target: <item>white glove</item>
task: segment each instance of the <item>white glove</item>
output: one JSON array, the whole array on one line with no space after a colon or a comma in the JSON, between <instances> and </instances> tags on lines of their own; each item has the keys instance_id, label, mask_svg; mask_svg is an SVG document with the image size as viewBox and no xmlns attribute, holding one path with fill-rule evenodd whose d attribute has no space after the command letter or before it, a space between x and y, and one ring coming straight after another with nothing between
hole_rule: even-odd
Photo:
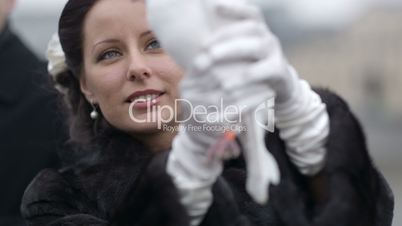
<instances>
[{"instance_id":1,"label":"white glove","mask_svg":"<svg viewBox=\"0 0 402 226\"><path fill-rule=\"evenodd\" d=\"M264 141L264 135L266 131L261 127L257 125L257 120L263 123L267 119L257 119L263 116L254 113L257 107L266 100L271 99L274 95L270 87L270 77L265 76L259 77L253 77L246 74L250 67L255 66L259 61L274 57L276 55L271 56L272 48L278 48L273 37L265 25L260 20L254 21L249 14L258 12L253 7L247 6L241 11L241 15L237 14L235 19L246 18L250 18L221 28L208 39L203 46L201 55L196 58L194 66L195 70L203 72L204 76L200 78L195 77L191 80L186 80L183 84L183 92L189 92L196 97L205 99L205 93L213 92L213 90L208 90L211 81L219 80L220 86L218 86L223 92L221 95L227 103L239 106L243 109L242 120L240 124L246 127L248 131L239 134L240 141L243 144L248 176L247 181L247 190L256 202L263 204L268 200L268 189L270 184L275 184L279 183L279 172L277 164L275 160L267 150ZM226 10L222 16L228 18L232 16L234 12ZM210 67L212 61L214 66Z\"/></svg>"},{"instance_id":2,"label":"white glove","mask_svg":"<svg viewBox=\"0 0 402 226\"><path fill-rule=\"evenodd\" d=\"M248 126L252 131L240 137L245 146L249 151L245 152L249 176L247 188L257 202L264 203L267 199L268 187L270 183L279 183L279 170L273 157L266 151L263 137L264 130L255 126L255 116L249 113L251 109L273 95L265 84L261 93L254 93L255 88L244 85L243 90L239 90L239 94L245 91L254 96L242 95L236 98L228 98L232 95L225 95L222 81L212 73L208 75L206 68L215 68L223 72L228 68L234 76L241 75L233 66L245 71L245 66L235 64L254 62L267 55L269 51L263 51L264 55L259 54L265 40L260 34L264 34L264 25L258 15L258 23L251 21L243 23L236 23L222 31L218 32L217 37L209 37L207 47L215 44L213 39L231 39L235 36L233 43L240 51L232 57L226 54L222 61L208 58L207 53L208 64L199 67L192 65L183 65L189 72L182 83L182 96L193 103L201 105L218 105L217 97L223 97L227 104L235 104L246 103L248 108L246 120L253 125ZM189 211L195 225L203 213L202 208L205 213L212 200L210 189L217 176L221 173L222 162L216 162L207 164L205 160L207 147L216 142L217 134L186 133L178 135L173 144L172 152L168 162L168 172L173 176L175 183L182 195L182 202ZM174 28L168 30L169 34L164 34L154 28L155 34L162 33L161 43L166 43L162 35L169 35ZM222 45L225 54L226 50L222 40L217 45L218 51ZM235 18L228 17L231 21L235 20L241 21L246 19L236 16ZM219 69L217 63L230 64ZM259 13L257 9L249 7L255 13ZM191 42L185 39L181 44ZM254 45L249 45L250 41L254 42ZM185 61L192 58L184 57ZM156 16L161 16L160 11ZM175 52L175 47L170 50ZM165 29L166 25L161 27ZM169 53L169 44L167 48ZM203 174L198 176L199 172Z\"/></svg>"},{"instance_id":3,"label":"white glove","mask_svg":"<svg viewBox=\"0 0 402 226\"><path fill-rule=\"evenodd\" d=\"M218 129L223 128L225 123L218 123L203 122L207 120L206 114L195 115L195 112L186 105L182 105L183 118L188 119L183 124L183 126L178 135L174 138L171 151L167 163L167 173L172 176L174 182L179 191L181 198L181 202L186 208L191 218L191 225L198 225L202 220L213 201L213 197L211 189L217 178L221 174L223 167L223 158L230 158L238 156L240 152L239 147L234 143L229 141L230 146L224 145L218 148L230 149L223 152L221 157L211 156L210 151L222 138L224 133ZM207 107L212 102L216 102L217 96L220 96L218 88L208 93L202 94L202 98L194 97L188 89L182 97L196 107ZM218 126L217 130L208 130L203 126ZM213 109L207 113L210 115L214 113L218 114L222 113ZM198 126L202 127L200 131L192 131L190 129ZM190 113L194 115L188 117ZM189 77L194 75L187 74Z\"/></svg>"},{"instance_id":4,"label":"white glove","mask_svg":"<svg viewBox=\"0 0 402 226\"><path fill-rule=\"evenodd\" d=\"M296 71L290 68L290 70L294 83L292 92L289 99L285 102L276 104L276 125L280 132L280 136L285 142L287 149L287 153L292 161L298 168L302 174L312 176L318 173L325 165L326 150L325 146L330 130L328 113L326 109L326 105L322 102L321 98L314 92L306 81L299 79Z\"/></svg>"},{"instance_id":5,"label":"white glove","mask_svg":"<svg viewBox=\"0 0 402 226\"><path fill-rule=\"evenodd\" d=\"M208 131L196 132L186 131L178 134L173 143L172 150L168 162L167 171L172 177L181 194L182 202L186 207L192 219L192 225L196 225L201 221L203 216L212 202L211 188L217 177L221 174L222 168L221 159L209 159L207 150L217 142L222 133ZM256 35L261 31L261 24L252 22L237 23L232 26L222 28L216 35L224 37L226 41L235 37L233 42L244 54L237 54L232 57L229 56L221 62L209 58L209 64L202 67L189 67L187 74L182 82L182 97L197 106L220 105L218 96L224 99L224 106L244 103L249 104L250 96L245 95L240 98L231 98L223 93L222 82L212 74L210 69L219 68L219 64L223 65L228 63L232 66L243 61L257 61L261 56L254 54L265 40ZM255 196L259 196L260 202L265 202L267 198L267 187L271 182L279 183L279 171L273 157L266 151L263 137L264 133L263 129L250 126L251 132L242 137L258 141L245 143L245 148L251 150L244 155L248 161L249 177L248 190ZM268 97L272 97L273 93L268 91L265 85L263 95L256 99L251 99L256 102L251 104L255 107ZM214 36L207 40L218 49L223 46L224 41L213 43ZM184 126L192 124L198 125L195 120L186 122ZM239 153L235 150L230 150L229 157ZM254 118L247 117L245 121L254 122ZM254 39L255 45L248 45L249 41ZM253 87L243 86L250 92ZM204 121L201 114L197 119ZM234 33L236 36L228 36L228 33ZM236 72L235 76L240 75Z\"/></svg>"},{"instance_id":6,"label":"white glove","mask_svg":"<svg viewBox=\"0 0 402 226\"><path fill-rule=\"evenodd\" d=\"M280 46L275 37L267 30L256 29L252 31L233 26L233 31L234 36L228 35L224 32L211 39L211 31L219 28L208 27L208 21L204 18L217 18L222 17L232 22L234 18L239 21L250 20L261 22L261 17L254 13L259 11L241 4L237 5L234 1L221 5L222 1L214 2L210 4L218 7L207 7L209 13L214 13L215 17L205 16L210 14L197 7L210 2L171 0L173 1L163 1L148 0L149 11L149 17L154 30L166 50L176 59L178 63L190 72L183 82L183 96L195 103L206 104L216 104L216 96L222 96L231 103L237 104L246 103L249 110L273 95L270 88L277 93L277 103L285 103L291 98L295 84L288 81L293 79L291 71L283 57ZM168 162L168 172L173 176L175 183L182 195L182 202L189 211L194 226L199 222L212 201L211 186L221 172L222 166L220 160L207 163L206 146L216 143L216 134L198 134L180 133L173 143L173 149ZM245 151L249 175L247 186L248 191L252 194L256 201L262 202L266 200L266 194L269 183L277 183L279 179L279 173L274 159L266 152L263 140L264 131L252 123L257 116L246 115L247 127L252 130L239 137L249 151ZM250 33L250 38L245 42L241 38L226 45L222 45L222 40L232 37L237 37L236 32L242 35ZM259 31L265 38L265 44L261 46L261 39L255 36ZM193 65L193 60L197 53L202 53ZM212 68L215 72L210 74L202 74ZM193 18L199 23L190 23L189 18ZM236 73L224 73L228 69L232 70ZM259 178L265 178L258 187ZM215 47L214 42L221 44ZM187 79L194 76L195 80ZM226 20L222 24L228 25ZM182 48L187 51L181 53ZM224 16L218 14L223 12ZM187 19L182 20L183 16ZM258 164L249 164L253 162Z\"/></svg>"},{"instance_id":7,"label":"white glove","mask_svg":"<svg viewBox=\"0 0 402 226\"><path fill-rule=\"evenodd\" d=\"M218 62L225 62L237 55L247 55L253 52L255 58L260 60L248 67L234 68L244 73L243 76L232 76L233 73L221 73L215 69L215 76L220 79L226 93L239 101L244 100L244 96L250 97L248 102L252 109L255 104L264 99L264 94L269 97L266 86L270 87L276 94L276 121L281 137L285 142L287 147L287 152L294 164L299 168L300 172L306 175L313 175L320 171L324 165L326 150L324 146L329 133L329 118L325 106L318 95L312 91L308 83L300 79L296 72L287 62L283 55L279 41L270 31L264 27L254 30L248 29L245 33L254 33L256 37L261 36L265 37L265 42L258 42L254 39L247 40L243 43L239 40L230 42L210 48L205 56L201 59L197 65L209 65L208 58ZM239 4L220 2L218 11L222 17L253 18L258 18L252 8ZM236 36L236 26L232 29L215 36L207 45L211 45L211 42L224 42L227 37ZM248 84L250 88L241 88ZM243 46L243 49L235 46Z\"/></svg>"},{"instance_id":8,"label":"white glove","mask_svg":"<svg viewBox=\"0 0 402 226\"><path fill-rule=\"evenodd\" d=\"M244 89L240 88L244 83L251 84L254 82L253 87L255 93L263 92L265 83L276 93L276 118L277 126L280 131L281 138L285 141L287 148L287 152L294 164L299 168L300 172L306 175L313 175L320 171L324 165L326 150L324 146L329 133L329 118L325 106L318 95L312 91L308 83L300 79L296 72L287 62L283 55L280 44L276 37L268 30L261 29L259 33L265 33L266 43L266 48L260 46L260 49L266 49L268 54L263 58L246 70L243 77L228 76L226 73L218 73L225 89L235 98L241 98L242 95L251 95ZM253 10L243 6L234 4L220 4L220 8L219 12L228 16L236 16L240 18L252 18ZM226 59L231 55L235 55L238 50L232 43L227 42L225 47L224 45L209 51L211 56L217 61L222 61ZM256 55L263 56L264 50L255 51ZM220 36L215 41L220 42ZM239 52L244 55L244 50ZM253 41L249 41L251 46ZM257 99L254 94L254 99Z\"/></svg>"}]
</instances>

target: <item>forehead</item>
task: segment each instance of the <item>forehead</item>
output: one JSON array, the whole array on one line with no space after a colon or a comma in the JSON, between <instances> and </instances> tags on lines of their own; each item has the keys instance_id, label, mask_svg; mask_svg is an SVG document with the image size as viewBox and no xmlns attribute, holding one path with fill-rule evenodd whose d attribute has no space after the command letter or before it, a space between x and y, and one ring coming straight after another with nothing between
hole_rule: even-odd
<instances>
[{"instance_id":1,"label":"forehead","mask_svg":"<svg viewBox=\"0 0 402 226\"><path fill-rule=\"evenodd\" d=\"M89 12L85 19L84 24L84 30L85 36L90 36L102 34L106 34L119 32L131 30L129 31L148 29L148 25L146 19L145 2L142 0L101 0L96 3Z\"/></svg>"}]
</instances>

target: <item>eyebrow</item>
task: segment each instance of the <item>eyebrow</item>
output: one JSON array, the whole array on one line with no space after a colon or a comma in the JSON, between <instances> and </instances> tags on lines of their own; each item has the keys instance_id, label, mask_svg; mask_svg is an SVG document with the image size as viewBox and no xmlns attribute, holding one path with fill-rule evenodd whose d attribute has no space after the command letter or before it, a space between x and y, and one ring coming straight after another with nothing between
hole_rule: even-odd
<instances>
[{"instance_id":1,"label":"eyebrow","mask_svg":"<svg viewBox=\"0 0 402 226\"><path fill-rule=\"evenodd\" d=\"M150 30L149 30L145 32L140 35L140 38L142 38L151 34L152 34L154 33Z\"/></svg>"},{"instance_id":2,"label":"eyebrow","mask_svg":"<svg viewBox=\"0 0 402 226\"><path fill-rule=\"evenodd\" d=\"M92 51L93 53L94 51L96 46L101 45L99 44L109 43L113 43L120 42L116 39L105 39L107 40L103 40L98 42L93 46Z\"/></svg>"},{"instance_id":3,"label":"eyebrow","mask_svg":"<svg viewBox=\"0 0 402 226\"><path fill-rule=\"evenodd\" d=\"M92 51L93 53L94 51L96 46L101 45L99 44L110 43L115 43L120 41L117 39L105 39L107 40L103 40L98 42L93 46ZM141 32L140 38L142 38L151 34L152 34L154 33L150 30L146 31L142 33Z\"/></svg>"}]
</instances>

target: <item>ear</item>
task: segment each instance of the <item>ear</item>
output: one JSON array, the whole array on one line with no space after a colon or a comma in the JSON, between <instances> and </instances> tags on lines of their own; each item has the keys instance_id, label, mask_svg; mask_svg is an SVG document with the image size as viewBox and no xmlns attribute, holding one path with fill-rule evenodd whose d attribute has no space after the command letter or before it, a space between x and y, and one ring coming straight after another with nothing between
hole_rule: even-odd
<instances>
[{"instance_id":1,"label":"ear","mask_svg":"<svg viewBox=\"0 0 402 226\"><path fill-rule=\"evenodd\" d=\"M96 103L97 101L94 94L89 88L87 85L86 81L85 76L80 76L79 83L80 81L80 88L81 92L82 92L89 103Z\"/></svg>"}]
</instances>

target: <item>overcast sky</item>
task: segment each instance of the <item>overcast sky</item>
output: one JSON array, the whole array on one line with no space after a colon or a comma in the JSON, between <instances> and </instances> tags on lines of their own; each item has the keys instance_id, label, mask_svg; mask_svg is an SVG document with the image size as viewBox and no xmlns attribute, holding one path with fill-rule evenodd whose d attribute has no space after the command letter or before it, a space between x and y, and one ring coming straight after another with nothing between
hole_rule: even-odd
<instances>
[{"instance_id":1,"label":"overcast sky","mask_svg":"<svg viewBox=\"0 0 402 226\"><path fill-rule=\"evenodd\" d=\"M365 8L369 6L374 2L385 4L402 4L402 0L250 0L256 2L264 8L279 8L284 9L287 15L285 15L306 26L331 26L332 24L336 25L338 23L345 23L359 15ZM15 12L16 16L30 14L45 15L43 14L54 15L52 14L58 15L67 0L17 0L17 6Z\"/></svg>"},{"instance_id":2,"label":"overcast sky","mask_svg":"<svg viewBox=\"0 0 402 226\"><path fill-rule=\"evenodd\" d=\"M359 15L359 13L369 6L374 2L384 4L402 4L402 0L250 0L256 2L264 8L281 8L285 10L288 16L301 23L303 23L307 26L314 26L322 24L329 25L339 23L344 23ZM18 16L20 15L33 14L41 15L46 14L59 14L66 1L67 0L17 0L17 6L14 13Z\"/></svg>"},{"instance_id":3,"label":"overcast sky","mask_svg":"<svg viewBox=\"0 0 402 226\"><path fill-rule=\"evenodd\" d=\"M374 3L381 4L389 4L402 6L402 0L250 0L261 6L267 13L274 12L280 12L275 21L280 23L281 26L289 24L299 28L320 30L321 29L336 29L346 25L351 22L361 14ZM59 15L67 0L17 0L17 4L12 16L12 22L15 28L32 48L38 53L42 53L45 49L48 37L57 30L57 24Z\"/></svg>"}]
</instances>

